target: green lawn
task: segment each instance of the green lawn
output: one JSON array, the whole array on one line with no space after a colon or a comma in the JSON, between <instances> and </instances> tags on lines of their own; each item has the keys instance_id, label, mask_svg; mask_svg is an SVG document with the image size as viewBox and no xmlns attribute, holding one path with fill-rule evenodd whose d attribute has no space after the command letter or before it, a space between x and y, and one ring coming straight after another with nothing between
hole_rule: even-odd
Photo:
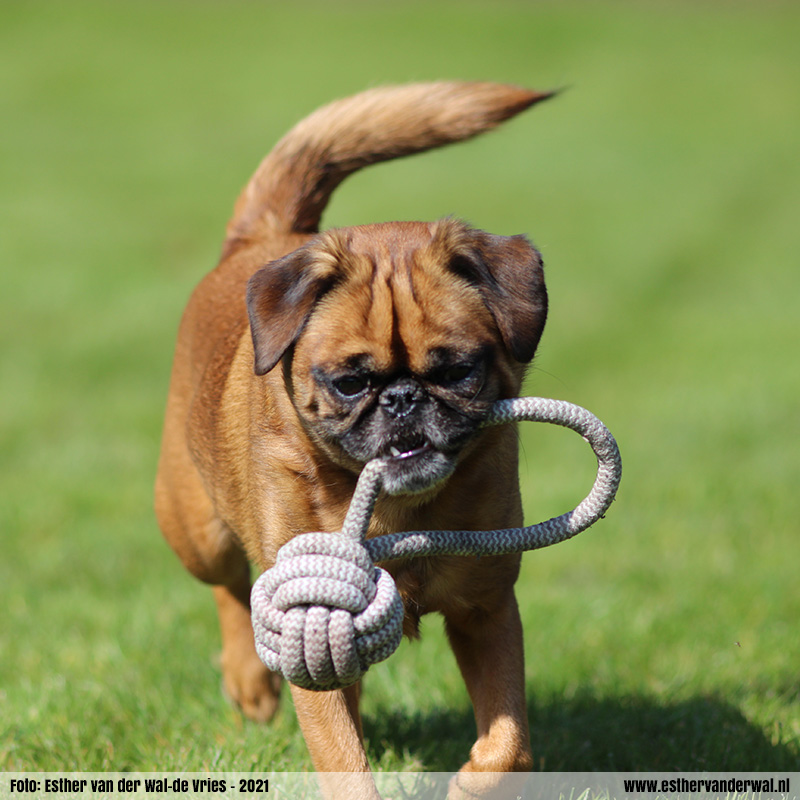
<instances>
[{"instance_id":1,"label":"green lawn","mask_svg":"<svg viewBox=\"0 0 800 800\"><path fill-rule=\"evenodd\" d=\"M0 6L0 483L0 770L307 770L311 766L288 698L271 728L251 724L226 705L220 691L217 626L210 592L188 576L160 537L151 508L151 490L175 331L183 305L196 281L214 264L233 197L270 146L292 123L324 101L376 84L428 78L488 78L568 91L491 135L459 147L372 169L341 187L325 220L327 226L455 214L498 234L528 233L545 253L552 312L528 391L574 401L596 412L618 436L625 468L621 492L606 519L574 541L525 557L519 591L526 633L528 692L537 768L544 770L800 770L800 415L798 226L800 218L800 7L791 3L336 2L18 2ZM468 701L437 620L430 618L422 638L369 672L364 723L372 762L384 770L453 770L465 759L474 733ZM594 459L574 434L528 424L522 432L523 485L529 522L562 512L582 497L591 482Z\"/></svg>"}]
</instances>

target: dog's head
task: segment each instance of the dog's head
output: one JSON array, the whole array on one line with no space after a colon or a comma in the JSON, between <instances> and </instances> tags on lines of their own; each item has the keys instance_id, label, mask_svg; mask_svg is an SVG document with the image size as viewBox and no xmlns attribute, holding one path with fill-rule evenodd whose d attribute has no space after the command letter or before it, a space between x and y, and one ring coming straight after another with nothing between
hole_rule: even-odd
<instances>
[{"instance_id":1,"label":"dog's head","mask_svg":"<svg viewBox=\"0 0 800 800\"><path fill-rule=\"evenodd\" d=\"M247 297L257 374L269 373L283 357L287 389L308 435L335 461L356 471L375 456L388 459L383 488L391 494L421 492L447 479L472 441L494 400L518 394L525 365L533 358L546 318L547 300L540 255L523 236L501 237L475 230L460 222L448 219L434 223L391 223L328 231L294 252L263 267L250 281Z\"/></svg>"}]
</instances>

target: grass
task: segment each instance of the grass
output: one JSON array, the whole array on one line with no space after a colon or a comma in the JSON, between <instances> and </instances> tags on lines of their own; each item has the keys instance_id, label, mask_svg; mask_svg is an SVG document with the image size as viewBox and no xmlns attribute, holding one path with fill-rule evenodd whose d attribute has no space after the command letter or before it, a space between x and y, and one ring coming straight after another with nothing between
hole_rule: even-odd
<instances>
[{"instance_id":1,"label":"grass","mask_svg":"<svg viewBox=\"0 0 800 800\"><path fill-rule=\"evenodd\" d=\"M0 465L1 477L0 769L9 770L307 770L310 763L288 698L271 728L251 724L226 705L219 691L218 634L209 591L187 576L156 531L150 496L175 329L188 292L215 260L234 195L267 149L294 121L324 101L375 84L436 77L504 79L543 88L569 86L562 96L481 141L366 171L341 187L324 222L329 225L456 214L497 233L528 232L544 251L553 310L528 391L578 402L598 413L619 439L626 468L620 495L605 521L571 543L526 556L518 591L526 630L528 697L538 769L556 771L797 770L800 763L798 532L800 509L797 220L800 215L800 72L796 52L800 13L792 3L359 3L153 2L43 2L6 2L0 10L0 86L4 123L0 146L0 298ZM365 728L371 760L383 770L453 770L465 759L474 734L469 704L437 619L427 619L422 638L370 672L365 699ZM523 488L530 522L559 513L579 500L591 481L592 460L583 443L569 432L523 428Z\"/></svg>"}]
</instances>

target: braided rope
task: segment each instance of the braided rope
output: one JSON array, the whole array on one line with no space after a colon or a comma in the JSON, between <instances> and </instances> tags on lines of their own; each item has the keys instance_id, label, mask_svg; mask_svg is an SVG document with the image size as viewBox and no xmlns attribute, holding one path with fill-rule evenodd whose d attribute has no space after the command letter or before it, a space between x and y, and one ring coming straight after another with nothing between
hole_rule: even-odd
<instances>
[{"instance_id":1,"label":"braided rope","mask_svg":"<svg viewBox=\"0 0 800 800\"><path fill-rule=\"evenodd\" d=\"M391 559L439 555L485 556L520 552L549 546L575 536L603 516L615 497L621 476L621 458L614 438L600 420L584 408L563 401L530 397L496 401L484 426L520 421L538 421L559 425L576 431L590 444L598 460L598 472L591 492L573 511L528 527L483 531L424 531L402 532L365 539L380 488L386 459L369 461L361 472L340 534L310 533L296 536L280 549L274 566L262 574L253 587L251 602L256 648L265 665L301 688L326 691L355 683L371 665L391 656L402 638L403 606L392 577L374 563Z\"/></svg>"}]
</instances>

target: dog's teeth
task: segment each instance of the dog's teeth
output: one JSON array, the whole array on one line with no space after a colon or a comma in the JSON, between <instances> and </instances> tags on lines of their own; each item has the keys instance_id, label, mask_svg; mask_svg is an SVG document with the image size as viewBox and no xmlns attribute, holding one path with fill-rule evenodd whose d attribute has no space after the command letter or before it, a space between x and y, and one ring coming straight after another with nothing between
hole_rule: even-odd
<instances>
[{"instance_id":1,"label":"dog's teeth","mask_svg":"<svg viewBox=\"0 0 800 800\"><path fill-rule=\"evenodd\" d=\"M390 447L390 452L392 456L396 457L400 455L401 455L401 453L397 447L393 446Z\"/></svg>"}]
</instances>

